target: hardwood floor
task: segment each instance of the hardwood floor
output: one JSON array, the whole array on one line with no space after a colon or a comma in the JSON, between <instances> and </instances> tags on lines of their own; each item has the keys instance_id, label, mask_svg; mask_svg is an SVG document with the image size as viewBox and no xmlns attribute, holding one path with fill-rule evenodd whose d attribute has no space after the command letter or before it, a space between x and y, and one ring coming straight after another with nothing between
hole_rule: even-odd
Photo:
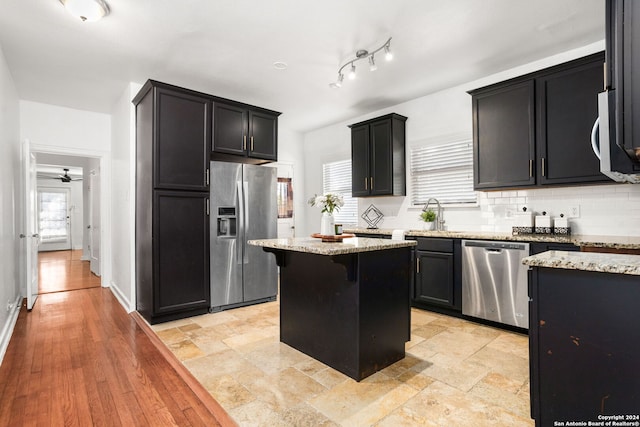
<instances>
[{"instance_id":1,"label":"hardwood floor","mask_svg":"<svg viewBox=\"0 0 640 427\"><path fill-rule=\"evenodd\" d=\"M28 312L22 307L13 335L0 369L0 426L18 426L31 425L64 426L115 425L128 426L206 426L235 425L226 413L205 399L201 400L157 349L133 317L125 312L108 288L93 288L40 295L33 310Z\"/></svg>"},{"instance_id":2,"label":"hardwood floor","mask_svg":"<svg viewBox=\"0 0 640 427\"><path fill-rule=\"evenodd\" d=\"M97 287L101 287L101 282L99 277L91 273L89 261L81 261L82 250L65 250L59 251L39 252L38 257L39 279L39 294Z\"/></svg>"}]
</instances>

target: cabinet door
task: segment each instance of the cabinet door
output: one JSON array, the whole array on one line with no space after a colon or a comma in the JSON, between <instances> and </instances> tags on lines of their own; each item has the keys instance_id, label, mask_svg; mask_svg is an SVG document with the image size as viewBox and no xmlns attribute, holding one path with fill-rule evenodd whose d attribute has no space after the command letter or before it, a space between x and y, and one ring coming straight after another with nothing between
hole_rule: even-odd
<instances>
[{"instance_id":1,"label":"cabinet door","mask_svg":"<svg viewBox=\"0 0 640 427\"><path fill-rule=\"evenodd\" d=\"M277 161L277 117L273 115L260 112L249 111L250 133L249 149L248 153L249 157Z\"/></svg>"},{"instance_id":2,"label":"cabinet door","mask_svg":"<svg viewBox=\"0 0 640 427\"><path fill-rule=\"evenodd\" d=\"M417 301L449 307L454 307L454 281L453 274L454 270L453 253L448 253L421 251L416 251L416 276L414 293L414 299Z\"/></svg>"},{"instance_id":3,"label":"cabinet door","mask_svg":"<svg viewBox=\"0 0 640 427\"><path fill-rule=\"evenodd\" d=\"M214 103L213 134L212 151L220 153L232 154L245 156L247 147L248 119L248 112L246 109L236 106L218 103Z\"/></svg>"},{"instance_id":4,"label":"cabinet door","mask_svg":"<svg viewBox=\"0 0 640 427\"><path fill-rule=\"evenodd\" d=\"M208 156L209 150L208 146L210 127L210 102L208 98L178 91L161 88L155 88L156 102L154 122L156 130L154 148L154 187L160 189L206 190L208 186L206 180L206 171L209 165Z\"/></svg>"},{"instance_id":5,"label":"cabinet door","mask_svg":"<svg viewBox=\"0 0 640 427\"><path fill-rule=\"evenodd\" d=\"M351 136L352 150L351 154L352 162L352 196L356 197L361 196L368 196L370 193L370 162L369 125L362 126L351 128Z\"/></svg>"},{"instance_id":6,"label":"cabinet door","mask_svg":"<svg viewBox=\"0 0 640 427\"><path fill-rule=\"evenodd\" d=\"M210 303L209 252L209 219L207 209L209 193L166 191L154 191L153 221L154 281L154 290L153 295L154 313L158 315L208 307Z\"/></svg>"},{"instance_id":7,"label":"cabinet door","mask_svg":"<svg viewBox=\"0 0 640 427\"><path fill-rule=\"evenodd\" d=\"M370 124L371 156L371 166L370 195L388 195L393 194L393 190L392 135L392 127L391 118Z\"/></svg>"},{"instance_id":8,"label":"cabinet door","mask_svg":"<svg viewBox=\"0 0 640 427\"><path fill-rule=\"evenodd\" d=\"M535 155L534 92L534 81L526 81L518 83L511 83L480 93L473 93L474 178L474 189L486 189L535 185L534 164Z\"/></svg>"},{"instance_id":9,"label":"cabinet door","mask_svg":"<svg viewBox=\"0 0 640 427\"><path fill-rule=\"evenodd\" d=\"M537 178L539 184L553 184L598 181L610 181L607 177L600 173L600 164L591 147L591 130L598 115L597 94L603 89L603 55L596 60L538 78L536 82L538 121L536 143L538 154Z\"/></svg>"}]
</instances>

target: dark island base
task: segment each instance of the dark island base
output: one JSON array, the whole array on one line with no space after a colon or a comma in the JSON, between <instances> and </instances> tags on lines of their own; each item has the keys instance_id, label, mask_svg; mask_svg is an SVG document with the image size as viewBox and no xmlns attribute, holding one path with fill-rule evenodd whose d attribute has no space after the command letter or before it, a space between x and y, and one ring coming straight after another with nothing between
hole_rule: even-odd
<instances>
[{"instance_id":1,"label":"dark island base","mask_svg":"<svg viewBox=\"0 0 640 427\"><path fill-rule=\"evenodd\" d=\"M345 255L329 256L289 251L275 251L280 265L280 341L289 345L358 381L359 381L405 357L405 342L410 340L410 284L411 252L410 247Z\"/></svg>"}]
</instances>

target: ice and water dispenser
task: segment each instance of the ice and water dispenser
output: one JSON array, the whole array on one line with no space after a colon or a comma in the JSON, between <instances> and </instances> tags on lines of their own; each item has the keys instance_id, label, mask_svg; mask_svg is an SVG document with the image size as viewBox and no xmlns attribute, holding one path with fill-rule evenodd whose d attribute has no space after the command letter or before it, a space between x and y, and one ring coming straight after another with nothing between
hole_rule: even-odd
<instances>
[{"instance_id":1,"label":"ice and water dispenser","mask_svg":"<svg viewBox=\"0 0 640 427\"><path fill-rule=\"evenodd\" d=\"M217 224L217 236L221 238L236 238L236 207L218 207Z\"/></svg>"}]
</instances>

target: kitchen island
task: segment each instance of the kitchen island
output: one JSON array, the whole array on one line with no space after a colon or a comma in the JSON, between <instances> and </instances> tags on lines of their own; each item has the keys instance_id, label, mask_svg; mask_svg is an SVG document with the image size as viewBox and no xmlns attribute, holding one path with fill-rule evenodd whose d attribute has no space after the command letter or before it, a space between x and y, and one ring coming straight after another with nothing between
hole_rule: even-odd
<instances>
[{"instance_id":1,"label":"kitchen island","mask_svg":"<svg viewBox=\"0 0 640 427\"><path fill-rule=\"evenodd\" d=\"M280 270L280 341L359 381L405 357L405 342L410 341L410 293L412 266L412 247L417 244L413 241L398 241L385 239L351 238L336 243L326 243L317 238L250 240L249 244L263 247L265 251L274 253Z\"/></svg>"},{"instance_id":2,"label":"kitchen island","mask_svg":"<svg viewBox=\"0 0 640 427\"><path fill-rule=\"evenodd\" d=\"M549 251L525 258L522 263L530 266L530 327L529 331L530 351L531 410L537 426L546 426L569 420L586 423L602 421L604 415L628 417L620 419L635 423L640 421L640 374L637 368L640 351L640 312L637 305L640 300L640 256L605 253Z\"/></svg>"}]
</instances>

